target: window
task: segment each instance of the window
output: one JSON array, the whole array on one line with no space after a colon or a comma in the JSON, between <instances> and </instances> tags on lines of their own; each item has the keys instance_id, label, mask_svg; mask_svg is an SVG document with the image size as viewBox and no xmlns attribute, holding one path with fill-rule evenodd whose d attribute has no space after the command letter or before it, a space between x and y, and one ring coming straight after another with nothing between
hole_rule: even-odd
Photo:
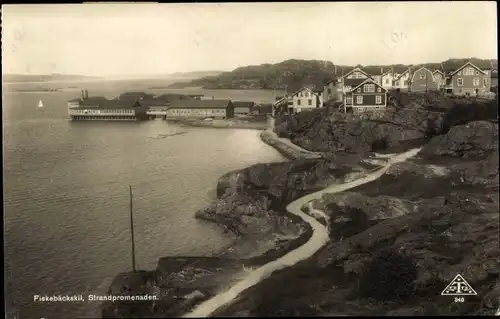
<instances>
[{"instance_id":1,"label":"window","mask_svg":"<svg viewBox=\"0 0 500 319\"><path fill-rule=\"evenodd\" d=\"M458 78L457 81L457 85L459 86L463 86L463 79L462 78Z\"/></svg>"},{"instance_id":2,"label":"window","mask_svg":"<svg viewBox=\"0 0 500 319\"><path fill-rule=\"evenodd\" d=\"M357 104L363 104L363 96L357 96L356 100Z\"/></svg>"},{"instance_id":3,"label":"window","mask_svg":"<svg viewBox=\"0 0 500 319\"><path fill-rule=\"evenodd\" d=\"M460 71L459 70L458 75L462 75L462 72Z\"/></svg>"},{"instance_id":4,"label":"window","mask_svg":"<svg viewBox=\"0 0 500 319\"><path fill-rule=\"evenodd\" d=\"M488 84L487 80L488 79L484 78L484 86L487 86Z\"/></svg>"},{"instance_id":5,"label":"window","mask_svg":"<svg viewBox=\"0 0 500 319\"><path fill-rule=\"evenodd\" d=\"M301 105L301 100L299 100L301 99L297 100L297 105Z\"/></svg>"},{"instance_id":6,"label":"window","mask_svg":"<svg viewBox=\"0 0 500 319\"><path fill-rule=\"evenodd\" d=\"M308 101L308 105L312 105L312 99L309 99Z\"/></svg>"},{"instance_id":7,"label":"window","mask_svg":"<svg viewBox=\"0 0 500 319\"><path fill-rule=\"evenodd\" d=\"M404 82L404 86L407 86L408 84L408 80L405 80Z\"/></svg>"},{"instance_id":8,"label":"window","mask_svg":"<svg viewBox=\"0 0 500 319\"><path fill-rule=\"evenodd\" d=\"M381 92L381 88L379 88L381 87L377 88L377 92Z\"/></svg>"},{"instance_id":9,"label":"window","mask_svg":"<svg viewBox=\"0 0 500 319\"><path fill-rule=\"evenodd\" d=\"M389 84L389 80L387 77L385 80L385 84Z\"/></svg>"},{"instance_id":10,"label":"window","mask_svg":"<svg viewBox=\"0 0 500 319\"><path fill-rule=\"evenodd\" d=\"M366 84L364 87L364 92L375 92L375 85L373 84Z\"/></svg>"},{"instance_id":11,"label":"window","mask_svg":"<svg viewBox=\"0 0 500 319\"><path fill-rule=\"evenodd\" d=\"M468 67L463 70L463 75L474 75L474 69L472 67ZM460 76L460 73L459 74Z\"/></svg>"},{"instance_id":12,"label":"window","mask_svg":"<svg viewBox=\"0 0 500 319\"><path fill-rule=\"evenodd\" d=\"M304 96L307 97L309 96L309 92L305 91L307 92L304 92Z\"/></svg>"},{"instance_id":13,"label":"window","mask_svg":"<svg viewBox=\"0 0 500 319\"><path fill-rule=\"evenodd\" d=\"M474 77L476 78L473 78L473 86L479 86L480 81L478 77Z\"/></svg>"},{"instance_id":14,"label":"window","mask_svg":"<svg viewBox=\"0 0 500 319\"><path fill-rule=\"evenodd\" d=\"M361 88L359 88L358 87L357 92L361 92Z\"/></svg>"},{"instance_id":15,"label":"window","mask_svg":"<svg viewBox=\"0 0 500 319\"><path fill-rule=\"evenodd\" d=\"M475 75L479 75L479 71L477 71L476 70Z\"/></svg>"},{"instance_id":16,"label":"window","mask_svg":"<svg viewBox=\"0 0 500 319\"><path fill-rule=\"evenodd\" d=\"M331 94L332 93L332 89L330 88L328 88L327 91L328 94Z\"/></svg>"},{"instance_id":17,"label":"window","mask_svg":"<svg viewBox=\"0 0 500 319\"><path fill-rule=\"evenodd\" d=\"M352 96L348 96L347 98L346 96L346 103L347 105L351 105L352 103Z\"/></svg>"},{"instance_id":18,"label":"window","mask_svg":"<svg viewBox=\"0 0 500 319\"><path fill-rule=\"evenodd\" d=\"M420 79L426 79L426 73L421 73L420 75Z\"/></svg>"},{"instance_id":19,"label":"window","mask_svg":"<svg viewBox=\"0 0 500 319\"><path fill-rule=\"evenodd\" d=\"M376 104L382 104L382 97L380 96L376 96Z\"/></svg>"},{"instance_id":20,"label":"window","mask_svg":"<svg viewBox=\"0 0 500 319\"><path fill-rule=\"evenodd\" d=\"M395 81L395 84L393 85L398 86L400 85L400 82L399 81Z\"/></svg>"}]
</instances>

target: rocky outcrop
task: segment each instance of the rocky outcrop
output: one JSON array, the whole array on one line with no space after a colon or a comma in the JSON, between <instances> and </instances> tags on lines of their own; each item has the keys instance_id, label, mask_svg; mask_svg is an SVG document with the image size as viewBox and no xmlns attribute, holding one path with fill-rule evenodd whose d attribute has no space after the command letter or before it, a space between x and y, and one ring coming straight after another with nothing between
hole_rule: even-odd
<instances>
[{"instance_id":1,"label":"rocky outcrop","mask_svg":"<svg viewBox=\"0 0 500 319\"><path fill-rule=\"evenodd\" d=\"M311 152L307 150L301 148L293 144L289 141L285 142L281 140L284 138L279 138L275 133L268 130L262 132L260 136L262 141L267 144L273 147L277 150L283 155L287 158L292 160L297 159L303 159L322 158L322 153Z\"/></svg>"},{"instance_id":2,"label":"rocky outcrop","mask_svg":"<svg viewBox=\"0 0 500 319\"><path fill-rule=\"evenodd\" d=\"M261 235L273 233L290 233L289 229L293 229L292 233L298 233L297 226L292 227L288 216L284 212L285 205L300 197L321 189L332 183L341 182L350 174L357 173L372 169L377 166L364 163L352 156L338 156L326 158L298 160L282 163L258 164L245 169L227 173L220 178L217 188L219 198L208 207L196 213L196 217L218 223L230 231L240 236L247 235ZM305 224L299 228L303 228Z\"/></svg>"},{"instance_id":3,"label":"rocky outcrop","mask_svg":"<svg viewBox=\"0 0 500 319\"><path fill-rule=\"evenodd\" d=\"M293 115L284 115L277 118L275 132L281 137L289 138L294 143L308 150L320 152L329 152L348 151L353 152L376 151L408 145L421 145L429 138L436 135L445 133L453 126L467 123L471 121L490 120L496 120L498 107L495 101L487 101L445 97L437 93L403 93L395 92L390 95L391 103L385 111L374 111L357 114L333 113L326 109L318 109Z\"/></svg>"},{"instance_id":4,"label":"rocky outcrop","mask_svg":"<svg viewBox=\"0 0 500 319\"><path fill-rule=\"evenodd\" d=\"M330 221L331 242L312 259L276 274L250 291L236 303L226 308L223 314L228 315L246 308L253 315L279 315L316 316L328 314L371 315L375 314L392 315L491 315L499 306L499 287L497 283L500 267L500 255L498 241L499 226L498 127L493 121L467 121L467 123L455 125L444 134L433 137L415 159L393 165L380 179L343 193L323 195L322 199L312 203L312 209L319 209L328 214ZM458 273L462 274L479 295L467 297L464 305L454 304L452 297L440 296L441 292ZM401 255L404 265L387 257L379 257L384 251L394 255ZM409 281L403 285L396 285L403 279Z\"/></svg>"},{"instance_id":5,"label":"rocky outcrop","mask_svg":"<svg viewBox=\"0 0 500 319\"><path fill-rule=\"evenodd\" d=\"M484 157L493 152L498 150L498 124L486 121L477 121L466 124L452 127L447 134L437 136L424 146L421 153L431 158L437 156L450 156L454 157L471 158Z\"/></svg>"}]
</instances>

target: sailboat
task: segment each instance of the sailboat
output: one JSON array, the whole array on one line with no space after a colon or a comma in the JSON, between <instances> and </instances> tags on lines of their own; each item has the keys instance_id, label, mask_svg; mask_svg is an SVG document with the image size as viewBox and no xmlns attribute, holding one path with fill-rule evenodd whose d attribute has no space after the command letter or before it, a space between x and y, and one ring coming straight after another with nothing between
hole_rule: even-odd
<instances>
[{"instance_id":1,"label":"sailboat","mask_svg":"<svg viewBox=\"0 0 500 319\"><path fill-rule=\"evenodd\" d=\"M38 104L37 108L38 106L38 109L43 109L43 104L42 100L39 100Z\"/></svg>"}]
</instances>

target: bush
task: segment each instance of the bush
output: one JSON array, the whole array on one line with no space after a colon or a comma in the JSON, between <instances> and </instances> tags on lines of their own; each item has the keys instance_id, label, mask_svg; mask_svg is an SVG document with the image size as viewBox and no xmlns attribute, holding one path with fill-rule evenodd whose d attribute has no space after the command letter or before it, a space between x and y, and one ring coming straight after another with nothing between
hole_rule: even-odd
<instances>
[{"instance_id":1,"label":"bush","mask_svg":"<svg viewBox=\"0 0 500 319\"><path fill-rule=\"evenodd\" d=\"M378 300L391 301L403 300L413 294L413 283L417 276L418 269L412 257L403 254L393 250L385 250L376 255L364 265L361 275L358 282L358 296L364 298L373 298Z\"/></svg>"}]
</instances>

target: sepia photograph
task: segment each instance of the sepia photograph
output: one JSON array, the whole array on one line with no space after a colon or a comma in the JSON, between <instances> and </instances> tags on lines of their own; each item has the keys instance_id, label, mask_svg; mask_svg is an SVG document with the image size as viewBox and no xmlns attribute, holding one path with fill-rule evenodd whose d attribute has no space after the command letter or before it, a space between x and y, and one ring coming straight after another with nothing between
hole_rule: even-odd
<instances>
[{"instance_id":1,"label":"sepia photograph","mask_svg":"<svg viewBox=\"0 0 500 319\"><path fill-rule=\"evenodd\" d=\"M497 3L492 1L241 2L184 3L100 2L73 4L2 4L2 71L4 278L5 319L46 319L252 317L424 316L500 316L498 76Z\"/></svg>"}]
</instances>

